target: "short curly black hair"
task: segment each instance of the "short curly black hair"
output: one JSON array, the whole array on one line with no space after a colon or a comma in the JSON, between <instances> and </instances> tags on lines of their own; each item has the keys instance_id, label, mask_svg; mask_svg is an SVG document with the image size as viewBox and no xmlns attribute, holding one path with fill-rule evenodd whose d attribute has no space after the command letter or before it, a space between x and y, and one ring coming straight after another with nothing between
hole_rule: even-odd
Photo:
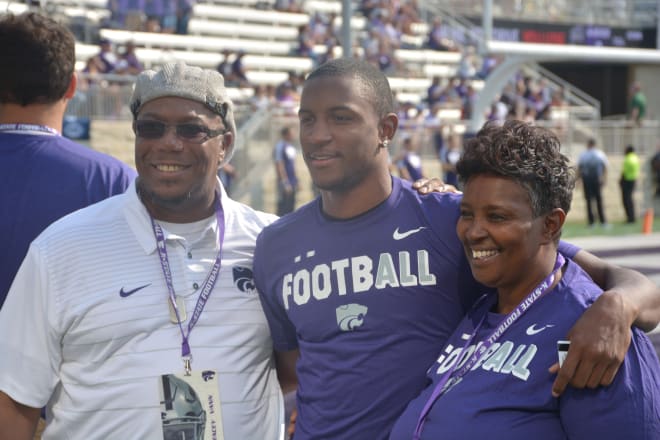
<instances>
[{"instance_id":1,"label":"short curly black hair","mask_svg":"<svg viewBox=\"0 0 660 440\"><path fill-rule=\"evenodd\" d=\"M386 75L376 67L366 61L352 58L337 58L329 61L323 64L310 73L306 79L306 83L314 79L329 77L337 77L354 78L358 80L365 91L365 98L370 101L379 117L383 117L389 113L394 112L394 104L393 95Z\"/></svg>"},{"instance_id":2,"label":"short curly black hair","mask_svg":"<svg viewBox=\"0 0 660 440\"><path fill-rule=\"evenodd\" d=\"M50 104L62 99L70 85L75 66L75 40L73 34L64 26L49 18L34 12L29 12L18 15L8 14L0 17L0 69L0 103L10 103L24 106L32 104Z\"/></svg>"},{"instance_id":3,"label":"short curly black hair","mask_svg":"<svg viewBox=\"0 0 660 440\"><path fill-rule=\"evenodd\" d=\"M568 213L571 204L576 175L574 168L569 165L569 159L560 152L560 142L554 133L549 130L520 121L510 120L501 125L497 123L488 123L472 138L465 143L463 155L456 166L460 181L466 184L473 176L485 174L506 177L518 183L527 191L534 216L539 216L549 212L555 208L560 208Z\"/></svg>"}]
</instances>

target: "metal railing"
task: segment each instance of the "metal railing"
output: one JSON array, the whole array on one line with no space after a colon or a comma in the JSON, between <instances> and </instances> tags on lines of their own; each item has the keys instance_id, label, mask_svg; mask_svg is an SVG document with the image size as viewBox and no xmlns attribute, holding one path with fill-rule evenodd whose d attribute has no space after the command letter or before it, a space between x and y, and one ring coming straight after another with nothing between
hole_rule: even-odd
<instances>
[{"instance_id":1,"label":"metal railing","mask_svg":"<svg viewBox=\"0 0 660 440\"><path fill-rule=\"evenodd\" d=\"M497 19L529 21L548 23L593 24L617 26L633 26L652 27L657 24L657 5L655 0L581 0L577 1L563 0L499 0L493 2L493 17ZM438 0L446 10L450 11L453 15L460 15L472 17L480 17L483 12L483 0Z\"/></svg>"}]
</instances>

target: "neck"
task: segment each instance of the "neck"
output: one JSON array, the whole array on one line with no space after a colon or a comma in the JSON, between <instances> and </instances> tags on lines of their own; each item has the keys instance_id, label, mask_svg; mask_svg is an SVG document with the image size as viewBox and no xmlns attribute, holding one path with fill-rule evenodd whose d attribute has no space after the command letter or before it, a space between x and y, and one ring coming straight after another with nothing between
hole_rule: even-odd
<instances>
[{"instance_id":1,"label":"neck","mask_svg":"<svg viewBox=\"0 0 660 440\"><path fill-rule=\"evenodd\" d=\"M323 211L328 216L339 219L349 219L360 215L372 209L388 198L392 191L392 179L389 173L382 173L378 178L366 177L367 181L346 191L320 190L321 195Z\"/></svg>"},{"instance_id":2,"label":"neck","mask_svg":"<svg viewBox=\"0 0 660 440\"><path fill-rule=\"evenodd\" d=\"M46 126L54 129L61 133L62 129L62 121L66 106L66 100L62 100L49 104L31 104L26 106L22 106L12 103L0 104L0 124L13 124L20 123Z\"/></svg>"},{"instance_id":3,"label":"neck","mask_svg":"<svg viewBox=\"0 0 660 440\"><path fill-rule=\"evenodd\" d=\"M196 198L188 197L182 200L163 200L152 194L144 193L138 184L137 189L138 195L147 210L153 219L170 223L176 223L181 224L192 223L203 220L211 216L215 213L215 192L211 192L210 195Z\"/></svg>"},{"instance_id":4,"label":"neck","mask_svg":"<svg viewBox=\"0 0 660 440\"><path fill-rule=\"evenodd\" d=\"M507 314L514 310L553 270L556 259L556 247L553 252L544 253L535 259L536 263L529 265L533 268L527 277L516 285L511 287L498 287L498 303L496 309L497 313L503 314ZM550 290L555 287L561 278L562 272L560 268L556 273L552 283L547 289Z\"/></svg>"}]
</instances>

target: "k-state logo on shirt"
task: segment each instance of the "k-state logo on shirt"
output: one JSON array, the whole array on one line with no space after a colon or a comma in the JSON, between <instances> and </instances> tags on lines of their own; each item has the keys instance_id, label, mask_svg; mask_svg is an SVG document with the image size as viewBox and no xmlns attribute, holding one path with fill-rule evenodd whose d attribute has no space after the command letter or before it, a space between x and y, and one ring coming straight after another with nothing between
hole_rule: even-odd
<instances>
[{"instance_id":1,"label":"k-state logo on shirt","mask_svg":"<svg viewBox=\"0 0 660 440\"><path fill-rule=\"evenodd\" d=\"M243 292L252 294L256 293L256 289L253 278L253 273L251 269L246 267L238 266L233 266L233 277L234 283L239 290Z\"/></svg>"}]
</instances>

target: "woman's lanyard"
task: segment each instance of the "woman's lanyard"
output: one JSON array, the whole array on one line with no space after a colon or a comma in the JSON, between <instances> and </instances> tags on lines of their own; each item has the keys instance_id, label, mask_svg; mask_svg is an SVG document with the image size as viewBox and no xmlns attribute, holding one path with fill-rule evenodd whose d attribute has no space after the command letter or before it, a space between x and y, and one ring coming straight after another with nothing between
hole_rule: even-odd
<instances>
[{"instance_id":1,"label":"woman's lanyard","mask_svg":"<svg viewBox=\"0 0 660 440\"><path fill-rule=\"evenodd\" d=\"M184 365L185 374L190 376L192 357L188 339L193 328L197 322L205 306L217 280L221 265L221 256L225 230L224 219L224 212L220 200L220 194L216 192L216 199L215 208L219 231L219 249L214 264L201 287L201 292L190 320L187 327L187 334L184 330L181 320L173 284L171 271L167 254L165 238L161 226L150 217L157 244L157 250L169 296L169 300L176 315L177 321L182 337L182 352L181 354Z\"/></svg>"},{"instance_id":2,"label":"woman's lanyard","mask_svg":"<svg viewBox=\"0 0 660 440\"><path fill-rule=\"evenodd\" d=\"M44 134L51 135L60 136L60 133L56 130L52 128L47 126L34 124L14 123L15 124L0 124L0 132L28 132L34 134Z\"/></svg>"},{"instance_id":3,"label":"woman's lanyard","mask_svg":"<svg viewBox=\"0 0 660 440\"><path fill-rule=\"evenodd\" d=\"M426 418L435 402L443 395L445 391L444 387L450 379L458 379L465 375L480 359L485 352L501 337L503 333L527 311L532 305L535 302L549 291L554 281L557 271L564 265L565 259L560 253L557 253L557 258L552 272L522 301L506 316L502 320L495 330L483 341L478 346L467 362L465 362L461 368L457 370L461 357L460 353L451 369L443 374L423 408L417 422L413 437L413 440L419 440L421 435ZM461 351L462 354L474 339L485 321L487 313L485 313L475 328L472 334L465 344Z\"/></svg>"}]
</instances>

